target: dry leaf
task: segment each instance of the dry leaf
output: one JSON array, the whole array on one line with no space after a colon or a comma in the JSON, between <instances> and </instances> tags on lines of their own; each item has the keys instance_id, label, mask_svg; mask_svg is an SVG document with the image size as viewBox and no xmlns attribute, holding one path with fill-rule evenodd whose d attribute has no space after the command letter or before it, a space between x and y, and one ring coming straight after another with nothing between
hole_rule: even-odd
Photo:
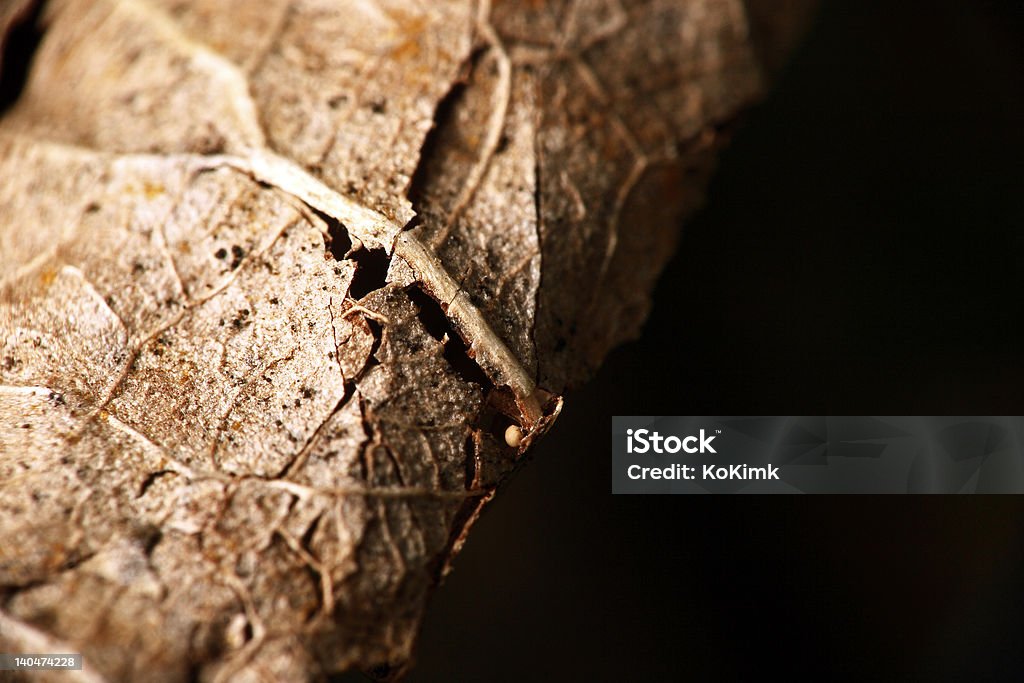
<instances>
[{"instance_id":1,"label":"dry leaf","mask_svg":"<svg viewBox=\"0 0 1024 683\"><path fill-rule=\"evenodd\" d=\"M740 0L530 3L286 0L258 4L242 0L51 0L40 12L43 34L25 89L0 124L0 645L8 651L84 651L88 666L78 680L315 680L353 666L396 677L410 659L424 603L485 502L557 415L565 387L586 377L614 345L637 334L653 282L672 250L679 218L696 205L721 126L759 94L763 78ZM4 3L0 38L30 13L30 2Z\"/></svg>"}]
</instances>

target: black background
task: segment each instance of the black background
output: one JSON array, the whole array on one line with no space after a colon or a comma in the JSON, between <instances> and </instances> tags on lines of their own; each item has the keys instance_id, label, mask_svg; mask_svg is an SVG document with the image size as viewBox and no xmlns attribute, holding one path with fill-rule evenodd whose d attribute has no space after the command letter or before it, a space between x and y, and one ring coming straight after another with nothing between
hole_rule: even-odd
<instances>
[{"instance_id":1,"label":"black background","mask_svg":"<svg viewBox=\"0 0 1024 683\"><path fill-rule=\"evenodd\" d=\"M412 681L761 679L773 674L909 675L917 679L1020 680L1024 655L1024 499L1017 497L613 497L610 493L610 416L616 414L1024 414L1024 7L1020 2L826 2L813 29L766 102L747 116L724 155L705 210L686 225L677 257L661 280L644 338L615 352L594 382L569 395L560 422L479 522L428 612Z\"/></svg>"}]
</instances>

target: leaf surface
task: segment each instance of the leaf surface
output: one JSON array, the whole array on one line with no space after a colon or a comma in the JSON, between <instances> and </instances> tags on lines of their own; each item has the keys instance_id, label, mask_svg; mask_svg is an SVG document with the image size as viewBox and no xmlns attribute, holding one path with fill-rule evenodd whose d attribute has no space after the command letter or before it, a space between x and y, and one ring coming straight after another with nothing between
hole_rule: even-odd
<instances>
[{"instance_id":1,"label":"leaf surface","mask_svg":"<svg viewBox=\"0 0 1024 683\"><path fill-rule=\"evenodd\" d=\"M41 8L43 37L23 92L0 122L0 643L13 651L36 644L87 655L82 680L314 680L356 666L383 677L400 675L410 658L425 602L481 508L557 416L565 389L590 374L613 346L639 333L654 281L671 252L679 219L697 204L722 125L759 94L763 80L744 5L737 0L547 3L281 0L259 4L240 0L53 0ZM2 38L30 13L29 2L16 2L0 11Z\"/></svg>"}]
</instances>

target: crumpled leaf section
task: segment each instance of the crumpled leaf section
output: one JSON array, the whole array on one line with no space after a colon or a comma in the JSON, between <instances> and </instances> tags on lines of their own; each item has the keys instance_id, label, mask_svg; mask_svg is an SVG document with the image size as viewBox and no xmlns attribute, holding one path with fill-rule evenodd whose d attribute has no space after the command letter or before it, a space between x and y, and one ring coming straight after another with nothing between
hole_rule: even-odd
<instances>
[{"instance_id":1,"label":"crumpled leaf section","mask_svg":"<svg viewBox=\"0 0 1024 683\"><path fill-rule=\"evenodd\" d=\"M49 0L40 11L42 36L24 91L0 121L0 643L10 651L83 651L83 680L210 681L319 680L356 666L383 678L400 677L411 658L424 604L484 504L558 415L563 389L595 368L611 347L640 329L654 280L669 254L678 217L695 206L720 125L757 93L761 81L740 0L533 3L283 0L258 4L239 0ZM0 44L33 11L21 0L0 13Z\"/></svg>"},{"instance_id":2,"label":"crumpled leaf section","mask_svg":"<svg viewBox=\"0 0 1024 683\"><path fill-rule=\"evenodd\" d=\"M409 655L420 608L402 604L435 582L459 512L480 499L466 491L465 449L483 398L481 386L461 380L444 358L444 345L425 331L407 292L390 285L357 302L348 295L357 263L325 257L324 224L301 203L230 168L207 168L193 157L113 156L42 143L6 140L2 164L52 184L43 192L6 192L3 209L13 226L46 217L51 247L40 250L32 232L5 232L5 254L26 264L7 270L0 297L0 420L0 517L3 534L22 539L0 553L0 585L6 586L5 613L82 646L97 669L114 679L179 680L195 665L217 672L271 671L300 679L324 670L397 661ZM141 616L167 626L140 632ZM336 660L313 661L309 652L330 653ZM381 623L381 632L368 632L366 623Z\"/></svg>"}]
</instances>

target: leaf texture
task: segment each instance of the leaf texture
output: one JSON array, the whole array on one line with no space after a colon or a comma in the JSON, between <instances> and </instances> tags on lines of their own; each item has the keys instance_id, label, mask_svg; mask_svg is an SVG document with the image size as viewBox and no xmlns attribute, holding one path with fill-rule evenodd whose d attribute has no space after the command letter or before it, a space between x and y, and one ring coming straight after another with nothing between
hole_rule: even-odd
<instances>
[{"instance_id":1,"label":"leaf texture","mask_svg":"<svg viewBox=\"0 0 1024 683\"><path fill-rule=\"evenodd\" d=\"M740 0L521 2L295 0L255 3L239 0L51 0L41 8L42 38L25 89L0 124L0 646L84 652L88 663L79 680L320 680L332 672L361 667L379 677L399 677L410 660L424 605L481 508L559 413L562 392L591 373L613 346L639 333L654 281L671 252L679 219L697 205L722 126L760 93L764 76ZM13 2L0 11L2 38L29 13L29 2Z\"/></svg>"}]
</instances>

